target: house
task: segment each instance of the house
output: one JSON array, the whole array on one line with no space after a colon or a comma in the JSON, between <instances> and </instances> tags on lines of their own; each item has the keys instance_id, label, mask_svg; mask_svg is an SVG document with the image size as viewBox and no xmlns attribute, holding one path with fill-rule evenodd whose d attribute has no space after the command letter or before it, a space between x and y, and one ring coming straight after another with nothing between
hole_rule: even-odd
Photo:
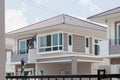
<instances>
[{"instance_id":1,"label":"house","mask_svg":"<svg viewBox=\"0 0 120 80\"><path fill-rule=\"evenodd\" d=\"M102 55L107 58L109 58L110 65L115 67L111 69L114 69L113 73L120 73L120 7L118 7L113 9L100 13L95 15L88 18L89 19L96 22L100 23L105 24L108 26L107 31L107 40L106 40L101 43L104 43L104 45L107 45L102 47L103 52Z\"/></svg>"},{"instance_id":2,"label":"house","mask_svg":"<svg viewBox=\"0 0 120 80\"><path fill-rule=\"evenodd\" d=\"M101 26L90 22L73 17L68 15L63 14L58 16L33 24L17 30L10 32L6 34L6 37L13 38L14 42L13 50L11 54L9 54L9 64L12 65L12 68L14 75L21 75L21 60L24 59L25 63L24 75L42 75L69 74L89 74L96 73L98 68L97 64L98 65L104 63L104 62L103 58L99 56L99 42L106 39L106 27Z\"/></svg>"}]
</instances>

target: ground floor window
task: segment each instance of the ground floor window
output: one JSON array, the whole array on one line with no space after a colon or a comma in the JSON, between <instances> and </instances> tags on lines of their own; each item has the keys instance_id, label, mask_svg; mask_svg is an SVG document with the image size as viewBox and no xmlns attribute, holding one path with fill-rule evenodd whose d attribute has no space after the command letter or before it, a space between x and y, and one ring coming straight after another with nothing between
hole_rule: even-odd
<instances>
[{"instance_id":1,"label":"ground floor window","mask_svg":"<svg viewBox=\"0 0 120 80\"><path fill-rule=\"evenodd\" d=\"M39 70L39 75L44 75L44 70L40 69L42 70Z\"/></svg>"},{"instance_id":2,"label":"ground floor window","mask_svg":"<svg viewBox=\"0 0 120 80\"><path fill-rule=\"evenodd\" d=\"M14 76L14 73L13 72L10 72L6 73L6 76Z\"/></svg>"}]
</instances>

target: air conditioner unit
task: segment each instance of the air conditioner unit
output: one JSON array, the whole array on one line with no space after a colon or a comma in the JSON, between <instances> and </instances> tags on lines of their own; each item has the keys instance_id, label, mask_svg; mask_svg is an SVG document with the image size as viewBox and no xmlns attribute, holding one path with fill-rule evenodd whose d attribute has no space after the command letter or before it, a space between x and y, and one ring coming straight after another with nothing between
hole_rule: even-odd
<instances>
[{"instance_id":1,"label":"air conditioner unit","mask_svg":"<svg viewBox=\"0 0 120 80\"><path fill-rule=\"evenodd\" d=\"M97 68L100 69L105 69L106 70L106 74L120 74L120 65L101 65Z\"/></svg>"}]
</instances>

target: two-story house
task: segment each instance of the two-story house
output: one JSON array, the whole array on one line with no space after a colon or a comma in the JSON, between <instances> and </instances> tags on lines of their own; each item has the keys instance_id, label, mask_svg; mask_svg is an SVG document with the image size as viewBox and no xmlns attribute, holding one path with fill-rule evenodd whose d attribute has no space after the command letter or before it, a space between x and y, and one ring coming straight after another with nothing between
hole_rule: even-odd
<instances>
[{"instance_id":1,"label":"two-story house","mask_svg":"<svg viewBox=\"0 0 120 80\"><path fill-rule=\"evenodd\" d=\"M107 40L102 42L105 43L103 47L102 48L103 52L102 50L103 53L101 53L103 56L110 59L110 61L109 61L111 66L114 65L114 68L111 69L114 69L113 73L120 73L120 7L118 7L113 9L100 13L95 15L88 18L89 19L96 22L106 24L108 26L107 31Z\"/></svg>"},{"instance_id":2,"label":"two-story house","mask_svg":"<svg viewBox=\"0 0 120 80\"><path fill-rule=\"evenodd\" d=\"M6 36L11 38L14 39L14 44L12 53L9 56L11 60L10 64L13 65L13 71L15 75L20 75L21 71L21 59L24 59L26 63L24 73L24 75L44 75L63 74L91 74L96 72L98 68L95 64L103 63L103 58L99 57L99 42L106 39L106 27L101 26L87 21L76 18L68 15L63 14L58 16L33 24L17 30L7 33Z\"/></svg>"}]
</instances>

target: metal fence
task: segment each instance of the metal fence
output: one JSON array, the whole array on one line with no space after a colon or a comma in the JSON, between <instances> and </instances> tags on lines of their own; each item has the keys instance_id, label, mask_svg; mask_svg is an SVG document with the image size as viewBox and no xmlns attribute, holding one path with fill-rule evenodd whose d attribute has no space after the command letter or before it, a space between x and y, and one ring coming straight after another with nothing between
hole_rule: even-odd
<instances>
[{"instance_id":1,"label":"metal fence","mask_svg":"<svg viewBox=\"0 0 120 80\"><path fill-rule=\"evenodd\" d=\"M98 74L94 75L46 75L38 76L40 75L32 76L6 76L6 80L120 80L120 74L105 74L105 70L98 70Z\"/></svg>"}]
</instances>

